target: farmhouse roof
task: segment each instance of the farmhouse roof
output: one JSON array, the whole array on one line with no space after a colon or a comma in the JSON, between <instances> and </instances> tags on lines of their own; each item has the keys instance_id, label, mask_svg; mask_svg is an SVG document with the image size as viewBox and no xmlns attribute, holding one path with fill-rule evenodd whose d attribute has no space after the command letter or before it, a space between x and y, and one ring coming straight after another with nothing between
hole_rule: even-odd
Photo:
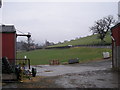
<instances>
[{"instance_id":1,"label":"farmhouse roof","mask_svg":"<svg viewBox=\"0 0 120 90\"><path fill-rule=\"evenodd\" d=\"M14 25L1 25L0 28L0 32L5 33L15 33L16 31Z\"/></svg>"}]
</instances>

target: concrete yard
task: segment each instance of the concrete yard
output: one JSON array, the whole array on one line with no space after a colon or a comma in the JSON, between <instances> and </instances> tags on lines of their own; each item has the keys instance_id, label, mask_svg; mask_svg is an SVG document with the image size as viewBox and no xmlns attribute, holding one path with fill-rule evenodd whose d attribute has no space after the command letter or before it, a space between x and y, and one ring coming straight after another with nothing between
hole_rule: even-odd
<instances>
[{"instance_id":1,"label":"concrete yard","mask_svg":"<svg viewBox=\"0 0 120 90\"><path fill-rule=\"evenodd\" d=\"M104 60L94 61L80 64L76 64L60 65L41 65L33 66L31 67L36 67L37 71L37 77L33 78L22 83L8 83L3 85L3 88L37 88L118 88L120 87L120 83L119 81L120 77L120 73L117 72L112 70L111 60L106 59Z\"/></svg>"}]
</instances>

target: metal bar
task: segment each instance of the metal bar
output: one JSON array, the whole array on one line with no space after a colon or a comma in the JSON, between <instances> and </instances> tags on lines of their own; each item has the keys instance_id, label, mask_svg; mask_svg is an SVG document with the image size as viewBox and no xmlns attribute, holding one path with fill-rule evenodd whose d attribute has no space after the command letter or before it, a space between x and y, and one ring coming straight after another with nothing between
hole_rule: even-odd
<instances>
[{"instance_id":1,"label":"metal bar","mask_svg":"<svg viewBox=\"0 0 120 90\"><path fill-rule=\"evenodd\" d=\"M113 41L113 50L112 48L113 52L112 50L113 55L112 58L113 56L112 61L112 66L113 68L116 67L114 68L118 67L117 63L118 61L117 60L117 55L116 57L117 52L116 43L116 41L112 35L111 37ZM114 59L116 61L114 64ZM116 66L113 65L115 64Z\"/></svg>"},{"instance_id":2,"label":"metal bar","mask_svg":"<svg viewBox=\"0 0 120 90\"><path fill-rule=\"evenodd\" d=\"M17 65L17 61L26 62L26 60L28 61L28 66L30 70L30 59L21 59L16 59L16 63ZM7 59L10 60L14 60L12 59Z\"/></svg>"},{"instance_id":3,"label":"metal bar","mask_svg":"<svg viewBox=\"0 0 120 90\"><path fill-rule=\"evenodd\" d=\"M27 34L16 34L16 36L24 36L31 37L31 35Z\"/></svg>"},{"instance_id":4,"label":"metal bar","mask_svg":"<svg viewBox=\"0 0 120 90\"><path fill-rule=\"evenodd\" d=\"M29 70L30 68L30 59L28 59L28 60Z\"/></svg>"},{"instance_id":5,"label":"metal bar","mask_svg":"<svg viewBox=\"0 0 120 90\"><path fill-rule=\"evenodd\" d=\"M26 34L16 34L16 38L18 36L26 36L28 39L28 52L30 49L30 37L31 37L30 33Z\"/></svg>"}]
</instances>

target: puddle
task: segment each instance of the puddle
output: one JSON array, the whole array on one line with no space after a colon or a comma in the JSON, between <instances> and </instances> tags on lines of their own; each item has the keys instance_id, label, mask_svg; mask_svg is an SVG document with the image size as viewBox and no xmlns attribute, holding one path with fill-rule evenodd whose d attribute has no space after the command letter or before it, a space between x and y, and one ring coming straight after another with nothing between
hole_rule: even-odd
<instances>
[{"instance_id":1,"label":"puddle","mask_svg":"<svg viewBox=\"0 0 120 90\"><path fill-rule=\"evenodd\" d=\"M37 70L37 76L52 76L63 75L69 73L76 73L90 71L104 70L112 68L111 67L111 60L104 60L95 62L80 64L76 64L62 65L42 65L32 66L35 67ZM52 72L48 74L47 72Z\"/></svg>"}]
</instances>

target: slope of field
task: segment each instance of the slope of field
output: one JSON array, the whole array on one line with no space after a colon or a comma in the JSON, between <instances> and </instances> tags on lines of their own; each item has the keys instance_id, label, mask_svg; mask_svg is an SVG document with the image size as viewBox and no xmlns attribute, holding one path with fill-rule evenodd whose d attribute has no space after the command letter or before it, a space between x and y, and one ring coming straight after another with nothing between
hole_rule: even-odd
<instances>
[{"instance_id":1,"label":"slope of field","mask_svg":"<svg viewBox=\"0 0 120 90\"><path fill-rule=\"evenodd\" d=\"M31 64L34 65L45 64L49 64L49 60L57 59L60 60L61 63L66 62L68 62L69 59L75 58L79 58L80 60L80 62L88 61L92 60L101 59L103 58L102 53L102 52L107 51L111 52L111 49L99 48L92 48L78 47L74 47L76 48L61 49L43 49L37 50L26 52L18 52L17 54L17 58L23 58L26 54L27 58L29 58L31 60Z\"/></svg>"},{"instance_id":2,"label":"slope of field","mask_svg":"<svg viewBox=\"0 0 120 90\"><path fill-rule=\"evenodd\" d=\"M101 40L99 38L98 40L97 34L95 35L93 35L85 37L79 39L66 42L66 43L54 45L52 46L48 46L51 47L59 47L71 45L97 45L101 44ZM105 43L103 44L111 44L111 41L110 34L108 33L105 38L104 41L105 39Z\"/></svg>"}]
</instances>

